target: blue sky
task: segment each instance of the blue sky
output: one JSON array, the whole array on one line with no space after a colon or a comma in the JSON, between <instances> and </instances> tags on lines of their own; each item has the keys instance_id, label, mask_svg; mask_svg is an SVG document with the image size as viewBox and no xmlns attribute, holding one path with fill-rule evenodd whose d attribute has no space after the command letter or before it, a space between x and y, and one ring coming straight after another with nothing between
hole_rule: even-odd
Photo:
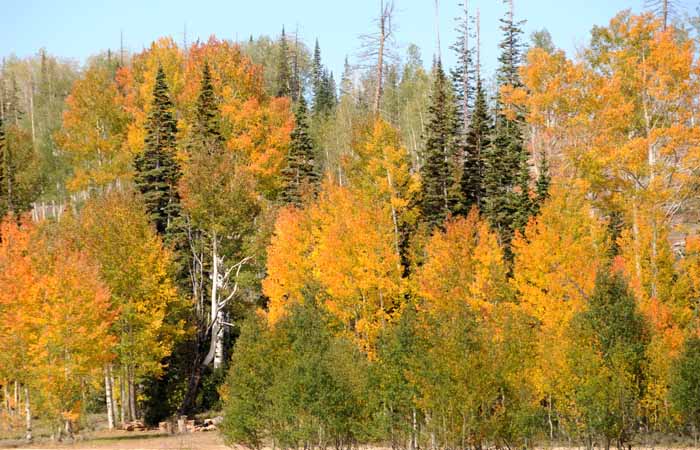
<instances>
[{"instance_id":1,"label":"blue sky","mask_svg":"<svg viewBox=\"0 0 700 450\"><path fill-rule=\"evenodd\" d=\"M244 40L251 35L277 35L283 24L291 31L298 26L300 36L310 45L318 37L322 50L324 62L336 73L340 71L346 54L352 59L358 52L358 35L372 31L372 19L377 15L379 0L127 0L113 1L81 0L1 0L3 13L0 17L0 55L29 56L44 46L50 53L82 62L89 56L107 48L118 49L122 30L126 46L132 51L138 51L159 36L169 35L181 42L185 23L189 40L206 39L211 33L223 38ZM592 25L606 24L613 15L626 8L640 11L644 0L516 0L516 17L527 20L526 33L546 27L552 35L556 45L570 52L585 43ZM420 45L425 63L430 61L435 48L434 0L395 0L397 30L396 37L400 54L404 53L408 42ZM486 71L495 67L499 37L498 20L506 9L501 0L470 0L471 9L480 8L482 19L482 53ZM443 58L450 65L454 59L447 47L455 40L454 19L459 13L458 0L440 0L440 22Z\"/></svg>"}]
</instances>

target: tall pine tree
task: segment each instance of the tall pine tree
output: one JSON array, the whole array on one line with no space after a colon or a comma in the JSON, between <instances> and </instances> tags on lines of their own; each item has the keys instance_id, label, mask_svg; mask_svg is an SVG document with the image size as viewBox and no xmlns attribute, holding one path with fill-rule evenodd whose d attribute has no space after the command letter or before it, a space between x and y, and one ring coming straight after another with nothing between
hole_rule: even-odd
<instances>
[{"instance_id":1,"label":"tall pine tree","mask_svg":"<svg viewBox=\"0 0 700 450\"><path fill-rule=\"evenodd\" d=\"M477 76L474 108L472 112L464 144L463 166L462 177L460 181L460 192L461 190L459 213L466 214L475 206L481 209L484 198L484 160L485 154L490 145L490 139L492 131L492 123L488 108L486 97L480 77Z\"/></svg>"},{"instance_id":2,"label":"tall pine tree","mask_svg":"<svg viewBox=\"0 0 700 450\"><path fill-rule=\"evenodd\" d=\"M495 127L490 146L484 156L484 212L493 227L499 234L507 259L512 259L510 244L516 230L522 230L526 224L532 211L532 205L529 194L529 185L530 179L528 161L528 153L524 145L522 126L523 116L510 117L506 114L499 98L496 99ZM518 73L522 57L522 22L514 22L512 1L509 1L510 8L505 18L501 19L504 37L500 44L499 68L497 74L498 87L511 86L517 88L523 86Z\"/></svg>"},{"instance_id":3,"label":"tall pine tree","mask_svg":"<svg viewBox=\"0 0 700 450\"><path fill-rule=\"evenodd\" d=\"M180 215L180 200L178 192L178 183L181 176L181 170L176 158L176 144L177 124L172 112L173 104L170 98L164 71L159 67L156 77L151 108L146 125L145 150L135 158L135 184L143 195L147 211L160 234L164 234Z\"/></svg>"},{"instance_id":4,"label":"tall pine tree","mask_svg":"<svg viewBox=\"0 0 700 450\"><path fill-rule=\"evenodd\" d=\"M320 177L315 164L315 152L312 139L309 133L309 128L307 120L307 106L304 97L300 95L295 114L295 126L291 134L290 148L286 166L282 171L284 185L280 197L282 202L299 206L306 194L313 194L318 188Z\"/></svg>"},{"instance_id":5,"label":"tall pine tree","mask_svg":"<svg viewBox=\"0 0 700 450\"><path fill-rule=\"evenodd\" d=\"M456 125L456 113L450 84L447 79L440 60L437 59L434 71L434 79L430 102L428 109L428 121L425 132L425 145L421 170L422 188L421 197L423 218L430 228L441 226L456 205L456 197L454 192L455 180L455 172L454 168L456 141L455 137Z\"/></svg>"},{"instance_id":6,"label":"tall pine tree","mask_svg":"<svg viewBox=\"0 0 700 450\"><path fill-rule=\"evenodd\" d=\"M211 155L217 154L223 151L224 140L220 129L218 103L212 82L210 68L208 62L205 62L203 68L200 92L196 105L196 117L193 129L193 135L196 142L192 142L200 149Z\"/></svg>"},{"instance_id":7,"label":"tall pine tree","mask_svg":"<svg viewBox=\"0 0 700 450\"><path fill-rule=\"evenodd\" d=\"M283 26L279 46L277 80L277 97L283 97L290 96L292 92L292 86L293 84L292 75L289 64L289 50L284 27Z\"/></svg>"}]
</instances>

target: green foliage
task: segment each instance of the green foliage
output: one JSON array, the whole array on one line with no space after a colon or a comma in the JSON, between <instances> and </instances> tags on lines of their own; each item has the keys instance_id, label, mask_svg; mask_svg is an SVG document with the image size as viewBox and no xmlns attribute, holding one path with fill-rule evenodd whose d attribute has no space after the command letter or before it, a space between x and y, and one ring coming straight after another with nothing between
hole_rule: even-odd
<instances>
[{"instance_id":1,"label":"green foliage","mask_svg":"<svg viewBox=\"0 0 700 450\"><path fill-rule=\"evenodd\" d=\"M16 125L5 125L0 118L0 218L9 212L20 214L30 209L32 203L40 193L39 162L31 141L31 137L24 132Z\"/></svg>"},{"instance_id":2,"label":"green foliage","mask_svg":"<svg viewBox=\"0 0 700 450\"><path fill-rule=\"evenodd\" d=\"M154 87L152 104L146 127L145 147L143 153L136 156L134 163L136 171L133 181L143 196L147 211L157 230L161 234L165 234L179 217L181 213L180 199L178 191L178 183L181 176L180 166L176 159L176 143L177 125L172 111L173 105L169 95L163 68L159 66Z\"/></svg>"},{"instance_id":3,"label":"green foliage","mask_svg":"<svg viewBox=\"0 0 700 450\"><path fill-rule=\"evenodd\" d=\"M696 434L700 429L700 338L696 336L688 338L685 344L683 350L674 366L673 374L670 393L670 399L676 411L681 414L686 421L692 425Z\"/></svg>"},{"instance_id":4,"label":"green foliage","mask_svg":"<svg viewBox=\"0 0 700 450\"><path fill-rule=\"evenodd\" d=\"M312 195L317 191L320 180L319 171L317 167L315 149L309 132L306 103L302 95L299 99L295 113L295 127L292 132L289 152L286 166L281 173L284 183L281 199L284 203L291 203L299 206L305 196Z\"/></svg>"},{"instance_id":5,"label":"green foliage","mask_svg":"<svg viewBox=\"0 0 700 450\"><path fill-rule=\"evenodd\" d=\"M456 114L451 89L444 72L441 61L438 60L434 70L435 76L428 112L429 117L425 132L425 147L423 155L423 164L421 168L422 188L421 195L423 220L432 228L441 226L455 206L456 200L454 189L455 185L456 132Z\"/></svg>"},{"instance_id":6,"label":"green foliage","mask_svg":"<svg viewBox=\"0 0 700 450\"><path fill-rule=\"evenodd\" d=\"M629 442L636 430L636 412L645 387L646 350L649 340L647 325L637 306L634 296L630 291L622 274L616 271L611 273L606 269L597 276L594 291L589 300L588 308L573 319L572 326L576 344L570 351L569 357L573 380L573 397L579 417L574 420L581 423L579 431L587 441L602 439L607 448L611 442L620 446Z\"/></svg>"},{"instance_id":7,"label":"green foliage","mask_svg":"<svg viewBox=\"0 0 700 450\"><path fill-rule=\"evenodd\" d=\"M499 100L500 93L498 95L495 116L495 125L490 148L484 153L484 213L491 223L494 230L498 232L508 260L512 260L510 245L516 230L522 231L529 220L532 208L532 204L529 193L530 176L528 163L529 155L524 145L523 130L523 117L517 114L513 117L505 111ZM522 56L521 27L523 22L514 22L511 10L502 21L503 39L500 44L499 67L496 75L499 90L505 87L518 88L522 86L519 73Z\"/></svg>"},{"instance_id":8,"label":"green foliage","mask_svg":"<svg viewBox=\"0 0 700 450\"><path fill-rule=\"evenodd\" d=\"M288 448L310 443L323 447L330 444L349 445L363 436L363 425L366 419L362 398L366 395L366 360L351 342L341 337L335 337L328 319L317 306L308 301L289 311L288 315L271 330L257 317L250 318L244 327L233 354L232 365L226 385L225 421L221 428L228 443L243 442L258 449L266 439L271 439L279 445Z\"/></svg>"},{"instance_id":9,"label":"green foliage","mask_svg":"<svg viewBox=\"0 0 700 450\"><path fill-rule=\"evenodd\" d=\"M461 195L458 211L466 215L475 205L481 209L484 195L484 162L485 154L490 145L490 137L492 130L492 125L484 90L480 79L477 79L474 108L466 135L464 149L464 158L462 176L460 181Z\"/></svg>"},{"instance_id":10,"label":"green foliage","mask_svg":"<svg viewBox=\"0 0 700 450\"><path fill-rule=\"evenodd\" d=\"M284 27L283 27L279 43L279 54L277 58L278 62L277 81L277 97L283 97L289 96L292 92L292 74L289 65L289 52Z\"/></svg>"}]
</instances>

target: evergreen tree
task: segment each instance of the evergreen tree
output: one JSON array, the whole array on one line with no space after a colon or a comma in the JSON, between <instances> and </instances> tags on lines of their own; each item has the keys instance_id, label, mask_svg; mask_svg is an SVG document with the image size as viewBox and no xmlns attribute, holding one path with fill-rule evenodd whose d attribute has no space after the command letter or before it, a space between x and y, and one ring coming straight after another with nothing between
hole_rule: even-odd
<instances>
[{"instance_id":1,"label":"evergreen tree","mask_svg":"<svg viewBox=\"0 0 700 450\"><path fill-rule=\"evenodd\" d=\"M484 192L483 182L484 172L484 156L490 144L490 136L492 132L492 123L489 115L486 97L480 78L477 78L475 96L475 103L465 140L463 169L461 181L461 203L459 211L467 215L473 206L482 207Z\"/></svg>"},{"instance_id":2,"label":"evergreen tree","mask_svg":"<svg viewBox=\"0 0 700 450\"><path fill-rule=\"evenodd\" d=\"M320 89L322 78L322 71L321 52L319 42L316 38L313 57L311 71L311 79L312 91L315 99L317 96Z\"/></svg>"},{"instance_id":3,"label":"evergreen tree","mask_svg":"<svg viewBox=\"0 0 700 450\"><path fill-rule=\"evenodd\" d=\"M450 86L443 70L441 61L437 59L433 85L428 113L428 120L425 133L425 145L421 170L422 186L422 212L424 221L432 228L442 225L444 221L455 206L456 200L453 190L455 183L454 163L455 153L455 109Z\"/></svg>"},{"instance_id":4,"label":"evergreen tree","mask_svg":"<svg viewBox=\"0 0 700 450\"><path fill-rule=\"evenodd\" d=\"M283 26L279 46L277 81L277 97L284 97L289 96L292 92L292 76L289 65L289 51L284 28Z\"/></svg>"},{"instance_id":5,"label":"evergreen tree","mask_svg":"<svg viewBox=\"0 0 700 450\"><path fill-rule=\"evenodd\" d=\"M291 134L290 148L286 167L282 171L284 186L281 195L281 200L285 203L300 205L305 194L315 192L321 179L315 165L315 154L313 142L309 133L309 127L307 121L307 108L305 98L301 95L295 113L295 127Z\"/></svg>"},{"instance_id":6,"label":"evergreen tree","mask_svg":"<svg viewBox=\"0 0 700 450\"><path fill-rule=\"evenodd\" d=\"M193 144L211 155L217 154L223 151L224 140L220 130L218 103L211 78L211 74L208 62L205 62L203 67L200 93L196 105L196 116L193 131L194 140Z\"/></svg>"},{"instance_id":7,"label":"evergreen tree","mask_svg":"<svg viewBox=\"0 0 700 450\"><path fill-rule=\"evenodd\" d=\"M151 109L146 124L145 150L135 158L135 183L144 198L147 211L160 234L165 234L180 215L180 198L178 192L178 183L181 176L181 170L176 158L176 141L177 127L175 118L172 111L173 105L169 93L164 71L159 66L156 78Z\"/></svg>"},{"instance_id":8,"label":"evergreen tree","mask_svg":"<svg viewBox=\"0 0 700 450\"><path fill-rule=\"evenodd\" d=\"M522 230L529 219L532 209L529 191L530 178L528 160L528 153L524 145L521 116L511 117L507 116L497 97L495 117L495 127L490 146L484 155L484 212L493 227L499 234L507 258L511 261L510 243L516 230ZM510 12L501 20L504 37L500 45L501 50L497 80L499 89L504 86L522 87L519 75L522 47L522 22L514 22L511 2Z\"/></svg>"},{"instance_id":9,"label":"evergreen tree","mask_svg":"<svg viewBox=\"0 0 700 450\"><path fill-rule=\"evenodd\" d=\"M340 84L340 93L341 97L352 93L353 86L352 73L352 69L346 55L344 62L344 66Z\"/></svg>"}]
</instances>

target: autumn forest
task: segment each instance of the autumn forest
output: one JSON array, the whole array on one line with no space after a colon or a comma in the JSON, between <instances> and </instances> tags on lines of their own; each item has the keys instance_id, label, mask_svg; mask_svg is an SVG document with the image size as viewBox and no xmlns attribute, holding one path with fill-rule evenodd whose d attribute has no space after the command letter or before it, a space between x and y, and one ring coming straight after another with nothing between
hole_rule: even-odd
<instances>
[{"instance_id":1,"label":"autumn forest","mask_svg":"<svg viewBox=\"0 0 700 450\"><path fill-rule=\"evenodd\" d=\"M366 445L403 450L484 450L559 446L603 449L697 444L700 433L700 18L681 13L673 0L650 1L645 12L622 11L591 31L577 52L561 51L546 30L525 35L526 8L514 9L514 0L500 2L500 46L483 47L478 0L462 2L456 41L443 50L457 56L449 68L439 51L424 58L415 44L397 50L394 38L396 6L389 0L377 0L377 15L369 34L361 36L359 61L346 58L344 72L336 77L324 63L322 39L305 43L293 30L282 28L278 35L231 40L214 37L189 43L163 36L140 51L106 50L79 65L41 50L31 57L5 56L0 73L0 436L71 441L91 429L99 416L108 430L138 422L149 428L183 417L221 416L216 428L226 444L258 449L353 449ZM483 70L483 52L499 56L494 72Z\"/></svg>"}]
</instances>

